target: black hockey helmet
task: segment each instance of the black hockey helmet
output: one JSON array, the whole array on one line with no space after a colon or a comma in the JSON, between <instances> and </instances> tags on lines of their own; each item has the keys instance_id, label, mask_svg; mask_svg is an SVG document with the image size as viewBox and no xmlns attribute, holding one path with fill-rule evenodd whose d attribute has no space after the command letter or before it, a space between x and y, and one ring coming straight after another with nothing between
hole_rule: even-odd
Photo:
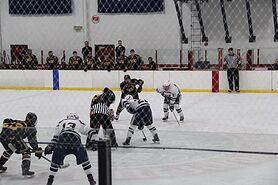
<instances>
[{"instance_id":1,"label":"black hockey helmet","mask_svg":"<svg viewBox=\"0 0 278 185\"><path fill-rule=\"evenodd\" d=\"M104 101L106 101L109 105L113 103L115 100L115 96L114 92L110 89L106 87L105 87L103 91L103 97Z\"/></svg>"},{"instance_id":2,"label":"black hockey helmet","mask_svg":"<svg viewBox=\"0 0 278 185\"><path fill-rule=\"evenodd\" d=\"M26 116L25 123L26 121L27 127L35 127L37 123L37 115L35 113L29 112Z\"/></svg>"},{"instance_id":3,"label":"black hockey helmet","mask_svg":"<svg viewBox=\"0 0 278 185\"><path fill-rule=\"evenodd\" d=\"M126 74L125 76L124 74L124 80L131 79L130 75Z\"/></svg>"}]
</instances>

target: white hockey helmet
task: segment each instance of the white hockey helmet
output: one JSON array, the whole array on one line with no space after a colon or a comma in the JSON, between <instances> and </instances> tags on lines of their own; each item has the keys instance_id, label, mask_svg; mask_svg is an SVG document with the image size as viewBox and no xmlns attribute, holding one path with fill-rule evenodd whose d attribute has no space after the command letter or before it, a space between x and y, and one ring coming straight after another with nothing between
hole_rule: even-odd
<instances>
[{"instance_id":1,"label":"white hockey helmet","mask_svg":"<svg viewBox=\"0 0 278 185\"><path fill-rule=\"evenodd\" d=\"M132 100L134 98L130 95L126 95L124 99L125 101Z\"/></svg>"},{"instance_id":2,"label":"white hockey helmet","mask_svg":"<svg viewBox=\"0 0 278 185\"><path fill-rule=\"evenodd\" d=\"M79 118L79 116L75 113L70 113L67 115L67 119L78 120Z\"/></svg>"},{"instance_id":3,"label":"white hockey helmet","mask_svg":"<svg viewBox=\"0 0 278 185\"><path fill-rule=\"evenodd\" d=\"M165 90L169 90L171 84L172 83L168 80L164 82L163 85L163 89Z\"/></svg>"}]
</instances>

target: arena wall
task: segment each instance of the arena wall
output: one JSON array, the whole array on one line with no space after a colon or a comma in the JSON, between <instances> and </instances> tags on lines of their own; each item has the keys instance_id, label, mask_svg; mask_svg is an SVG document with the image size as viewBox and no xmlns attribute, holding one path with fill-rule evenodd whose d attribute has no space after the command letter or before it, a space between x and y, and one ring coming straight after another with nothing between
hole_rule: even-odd
<instances>
[{"instance_id":1,"label":"arena wall","mask_svg":"<svg viewBox=\"0 0 278 185\"><path fill-rule=\"evenodd\" d=\"M177 84L183 92L211 92L214 85L219 81L219 92L225 92L228 88L226 72L221 70L219 73L219 79L214 77L212 71L129 71L125 73L121 71L113 71L109 72L105 71L90 71L86 72L80 71L65 71L67 70L55 71L60 74L58 79L53 78L53 71L33 71L23 70L25 71L2 70L0 73L0 89L35 90L53 90L58 80L59 90L100 90L105 87L109 87L115 90L119 90L119 85L125 74L129 74L134 78L142 78L145 82L144 87L144 91L154 91L156 87L160 86L164 81L169 80ZM265 93L278 92L278 71L240 71L240 88L242 92L260 92Z\"/></svg>"},{"instance_id":2,"label":"arena wall","mask_svg":"<svg viewBox=\"0 0 278 185\"><path fill-rule=\"evenodd\" d=\"M28 44L35 54L40 57L40 50L45 50L45 55L48 50L53 50L56 55L61 58L63 49L66 51L66 56L69 57L73 50L78 50L79 54L85 40L89 40L92 45L97 44L116 44L118 39L122 39L128 51L133 47L143 58L145 62L148 56L155 57L155 50L158 50L158 63L179 63L180 33L175 7L172 0L165 0L165 12L158 14L146 14L142 15L118 14L114 15L97 13L97 1L81 0L73 0L73 14L61 16L20 16L10 15L8 11L9 10L8 1L1 1L0 11L2 48L9 53L10 44ZM246 15L245 0L225 2L227 21L232 39L232 43L227 45L224 41L225 34L223 26L221 10L219 1L211 2L202 4L202 13L206 33L209 39L208 52L208 60L212 63L216 63L217 52L216 48L226 48L230 47L246 49L249 48L261 48L261 63L273 63L278 56L273 48L278 46L273 40L274 33L271 1L266 2L259 0L255 0L251 1L251 10L253 21L254 33L257 37L257 42L253 43L248 42L249 35ZM190 38L191 11L188 5L184 4L182 8L184 26L186 35ZM184 51L183 62L186 63L187 50L190 48L191 44L183 44ZM97 15L101 18L98 24L94 24L91 20L92 15ZM74 26L83 26L82 30L78 32L73 29Z\"/></svg>"},{"instance_id":3,"label":"arena wall","mask_svg":"<svg viewBox=\"0 0 278 185\"><path fill-rule=\"evenodd\" d=\"M166 52L169 56L174 55L174 57L168 57L176 63L179 61L178 52L180 46L179 35L179 27L176 12L173 1L165 0L165 12L158 14L149 14L139 15L137 14L130 16L130 14L123 15L97 14L97 1L81 0L73 0L73 14L69 15L49 16L17 16L9 14L9 1L5 1L1 2L0 13L3 43L3 49L9 52L10 44L28 44L29 48L32 48L34 53L38 56L40 55L40 50L53 50L60 57L63 49L67 51L67 56L71 55L72 50L76 50L80 53L85 40L89 40L92 45L97 44L117 44L118 39L122 39L127 49L128 55L131 48L137 49L138 53L142 55L148 55L154 57L155 49L161 49L161 54ZM100 15L100 20L98 24L94 24L91 19L93 15ZM82 26L83 28L80 32L74 31L73 26ZM171 54L173 49L178 51Z\"/></svg>"}]
</instances>

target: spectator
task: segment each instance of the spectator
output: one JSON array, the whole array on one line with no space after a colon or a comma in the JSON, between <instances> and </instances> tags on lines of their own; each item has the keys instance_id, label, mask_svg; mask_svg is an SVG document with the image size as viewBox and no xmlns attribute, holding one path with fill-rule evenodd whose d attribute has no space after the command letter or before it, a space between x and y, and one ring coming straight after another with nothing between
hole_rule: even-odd
<instances>
[{"instance_id":1,"label":"spectator","mask_svg":"<svg viewBox=\"0 0 278 185\"><path fill-rule=\"evenodd\" d=\"M278 59L276 59L274 64L272 66L272 70L278 70Z\"/></svg>"},{"instance_id":2,"label":"spectator","mask_svg":"<svg viewBox=\"0 0 278 185\"><path fill-rule=\"evenodd\" d=\"M150 70L156 70L157 68L157 64L154 62L152 57L148 57L149 67Z\"/></svg>"},{"instance_id":3,"label":"spectator","mask_svg":"<svg viewBox=\"0 0 278 185\"><path fill-rule=\"evenodd\" d=\"M17 56L14 52L15 57L14 55L15 59L15 62L14 60L15 64L18 62L21 64L25 63L24 62L24 58L27 52L27 50L26 49L22 47L23 48L19 48L19 52ZM23 67L22 65L21 68Z\"/></svg>"},{"instance_id":4,"label":"spectator","mask_svg":"<svg viewBox=\"0 0 278 185\"><path fill-rule=\"evenodd\" d=\"M68 67L67 66L65 52L64 50L63 53L61 60L61 63L59 69L62 70L66 70Z\"/></svg>"},{"instance_id":5,"label":"spectator","mask_svg":"<svg viewBox=\"0 0 278 185\"><path fill-rule=\"evenodd\" d=\"M101 69L111 71L109 70L113 69L114 65L114 63L110 58L108 54L104 54L104 59L101 63Z\"/></svg>"},{"instance_id":6,"label":"spectator","mask_svg":"<svg viewBox=\"0 0 278 185\"><path fill-rule=\"evenodd\" d=\"M67 70L67 65L65 61L61 61L61 64L59 69L62 70Z\"/></svg>"},{"instance_id":7,"label":"spectator","mask_svg":"<svg viewBox=\"0 0 278 185\"><path fill-rule=\"evenodd\" d=\"M25 56L24 56L22 61L23 69L35 69L38 64L38 62L37 58L33 53L32 55L32 50L30 49L28 49Z\"/></svg>"},{"instance_id":8,"label":"spectator","mask_svg":"<svg viewBox=\"0 0 278 185\"><path fill-rule=\"evenodd\" d=\"M117 68L117 69L124 70L127 68L127 58L124 53L123 50L118 58L117 56L116 62Z\"/></svg>"},{"instance_id":9,"label":"spectator","mask_svg":"<svg viewBox=\"0 0 278 185\"><path fill-rule=\"evenodd\" d=\"M141 69L141 65L143 64L141 57L139 55L135 54L135 50L133 49L131 49L130 52L130 56L128 58L128 69L135 70Z\"/></svg>"},{"instance_id":10,"label":"spectator","mask_svg":"<svg viewBox=\"0 0 278 185\"><path fill-rule=\"evenodd\" d=\"M91 51L92 54L92 48L93 47L89 46L89 41L85 41L84 44L85 45L82 49L83 60L85 61L87 56L88 56Z\"/></svg>"},{"instance_id":11,"label":"spectator","mask_svg":"<svg viewBox=\"0 0 278 185\"><path fill-rule=\"evenodd\" d=\"M224 60L227 66L227 76L228 78L229 88L228 92L232 92L233 90L233 81L235 84L235 90L236 92L240 92L239 87L239 73L238 66L239 68L240 57L233 52L233 48L229 48L228 51L229 52L226 56Z\"/></svg>"},{"instance_id":12,"label":"spectator","mask_svg":"<svg viewBox=\"0 0 278 185\"><path fill-rule=\"evenodd\" d=\"M46 59L46 69L51 70L60 68L59 67L58 57L54 56L52 51L49 51L48 53L48 57Z\"/></svg>"},{"instance_id":13,"label":"spectator","mask_svg":"<svg viewBox=\"0 0 278 185\"><path fill-rule=\"evenodd\" d=\"M88 52L90 53L87 55L85 62L84 60L85 67L84 69L85 71L93 69L97 69L98 67L97 61L95 59L92 55L92 52Z\"/></svg>"},{"instance_id":14,"label":"spectator","mask_svg":"<svg viewBox=\"0 0 278 185\"><path fill-rule=\"evenodd\" d=\"M123 52L125 56L125 48L122 44L122 41L120 40L118 40L118 46L116 48L116 58L118 58L121 54L121 52Z\"/></svg>"},{"instance_id":15,"label":"spectator","mask_svg":"<svg viewBox=\"0 0 278 185\"><path fill-rule=\"evenodd\" d=\"M73 56L70 57L69 62L69 69L77 70L82 69L83 65L82 59L81 57L77 55L77 51L73 51Z\"/></svg>"}]
</instances>

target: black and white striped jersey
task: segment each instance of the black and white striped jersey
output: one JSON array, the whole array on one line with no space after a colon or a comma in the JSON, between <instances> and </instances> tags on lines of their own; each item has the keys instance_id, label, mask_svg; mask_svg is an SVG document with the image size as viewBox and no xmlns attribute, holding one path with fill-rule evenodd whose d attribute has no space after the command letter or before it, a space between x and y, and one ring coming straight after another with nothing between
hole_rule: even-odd
<instances>
[{"instance_id":1,"label":"black and white striped jersey","mask_svg":"<svg viewBox=\"0 0 278 185\"><path fill-rule=\"evenodd\" d=\"M90 115L97 114L103 114L108 115L109 113L109 103L108 103L106 98L105 98L104 94L100 94L102 95L95 95L92 100L91 103Z\"/></svg>"},{"instance_id":2,"label":"black and white striped jersey","mask_svg":"<svg viewBox=\"0 0 278 185\"><path fill-rule=\"evenodd\" d=\"M132 114L136 113L137 110L141 108L146 106L150 106L150 105L147 100L141 99L138 100L138 99L125 100L125 98L122 102L123 107L127 109L128 112Z\"/></svg>"},{"instance_id":3,"label":"black and white striped jersey","mask_svg":"<svg viewBox=\"0 0 278 185\"><path fill-rule=\"evenodd\" d=\"M107 104L103 103L95 103L97 104L93 104L91 105L91 109L90 113L91 115L96 114L103 114L108 115L109 113L109 106L108 108Z\"/></svg>"}]
</instances>

